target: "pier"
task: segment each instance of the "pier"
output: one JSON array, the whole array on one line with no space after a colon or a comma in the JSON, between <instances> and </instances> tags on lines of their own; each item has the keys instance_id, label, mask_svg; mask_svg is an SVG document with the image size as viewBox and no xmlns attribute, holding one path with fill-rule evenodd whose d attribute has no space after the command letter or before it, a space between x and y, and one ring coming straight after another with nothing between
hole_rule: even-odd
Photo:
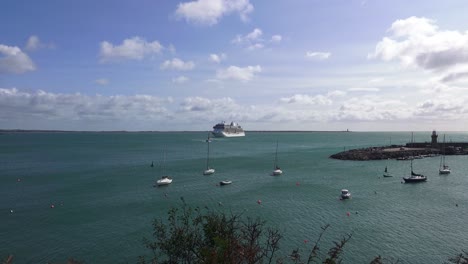
<instances>
[{"instance_id":1,"label":"pier","mask_svg":"<svg viewBox=\"0 0 468 264\"><path fill-rule=\"evenodd\" d=\"M437 156L441 154L450 155L468 155L468 142L438 142L438 136L435 130L432 133L430 142L411 142L404 145L395 145L376 147L372 147L357 149L353 149L337 153L330 156L330 158L345 160L361 160L359 161L372 160L395 159L402 160Z\"/></svg>"}]
</instances>

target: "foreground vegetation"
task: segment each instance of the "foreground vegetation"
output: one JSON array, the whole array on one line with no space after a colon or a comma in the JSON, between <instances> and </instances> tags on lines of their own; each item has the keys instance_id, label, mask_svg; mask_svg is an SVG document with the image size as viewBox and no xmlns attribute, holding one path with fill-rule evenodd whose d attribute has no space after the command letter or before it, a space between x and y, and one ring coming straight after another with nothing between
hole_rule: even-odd
<instances>
[{"instance_id":1,"label":"foreground vegetation","mask_svg":"<svg viewBox=\"0 0 468 264\"><path fill-rule=\"evenodd\" d=\"M280 242L283 237L278 230L267 226L265 221L258 218L254 219L240 214L226 213L205 208L189 207L182 198L182 205L178 208L169 209L167 220L155 219L153 223L153 233L151 238L144 238L144 244L149 250L149 256L140 256L137 261L140 264L171 264L182 263L186 264L211 263L246 263L250 264L259 263L316 263L333 264L342 262L342 255L345 245L352 239L352 234L347 234L325 252L321 252L320 242L329 225L324 226L315 242L305 249L292 249L291 253L286 256L279 256ZM458 255L449 259L449 263L468 264L468 253L464 251ZM377 256L369 262L373 264L398 263L398 260L390 260ZM14 259L11 255L1 260L3 264L12 264ZM83 262L73 259L69 259L66 264L82 264Z\"/></svg>"}]
</instances>

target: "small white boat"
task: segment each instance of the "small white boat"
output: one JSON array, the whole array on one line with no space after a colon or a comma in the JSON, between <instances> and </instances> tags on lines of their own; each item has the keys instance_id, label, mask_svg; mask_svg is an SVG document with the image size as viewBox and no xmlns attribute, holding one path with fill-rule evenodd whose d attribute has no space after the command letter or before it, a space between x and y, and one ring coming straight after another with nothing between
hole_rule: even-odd
<instances>
[{"instance_id":1,"label":"small white boat","mask_svg":"<svg viewBox=\"0 0 468 264\"><path fill-rule=\"evenodd\" d=\"M158 186L168 185L172 183L172 179L167 176L162 176L162 178L158 180L156 181L158 182L156 182Z\"/></svg>"},{"instance_id":2,"label":"small white boat","mask_svg":"<svg viewBox=\"0 0 468 264\"><path fill-rule=\"evenodd\" d=\"M342 189L341 192L341 199L347 199L351 198L351 193L346 189Z\"/></svg>"},{"instance_id":3,"label":"small white boat","mask_svg":"<svg viewBox=\"0 0 468 264\"><path fill-rule=\"evenodd\" d=\"M223 180L225 181L221 181L220 184L221 186L228 185L232 183L232 181L228 180Z\"/></svg>"},{"instance_id":4,"label":"small white boat","mask_svg":"<svg viewBox=\"0 0 468 264\"><path fill-rule=\"evenodd\" d=\"M277 157L278 149L278 143L277 141L275 156L274 164L273 169L272 176L278 176L282 174L283 172L278 165Z\"/></svg>"},{"instance_id":5,"label":"small white boat","mask_svg":"<svg viewBox=\"0 0 468 264\"><path fill-rule=\"evenodd\" d=\"M211 168L206 169L203 173L203 175L210 175L215 173L215 170Z\"/></svg>"},{"instance_id":6,"label":"small white boat","mask_svg":"<svg viewBox=\"0 0 468 264\"><path fill-rule=\"evenodd\" d=\"M445 162L445 135L444 133L443 150L443 151L440 164L439 173L440 174L449 174L451 173L451 169L450 168Z\"/></svg>"},{"instance_id":7,"label":"small white boat","mask_svg":"<svg viewBox=\"0 0 468 264\"><path fill-rule=\"evenodd\" d=\"M215 173L215 169L211 168L210 168L209 164L210 158L210 143L211 141L209 136L208 134L208 139L206 140L207 144L207 155L206 164L206 168L203 173L203 175L210 175Z\"/></svg>"},{"instance_id":8,"label":"small white boat","mask_svg":"<svg viewBox=\"0 0 468 264\"><path fill-rule=\"evenodd\" d=\"M161 186L168 185L172 183L172 178L171 178L168 176L161 176L161 178L157 180L155 186ZM160 171L161 169L160 175L165 175L165 166L166 154L164 149L163 154L163 160L160 166Z\"/></svg>"},{"instance_id":9,"label":"small white boat","mask_svg":"<svg viewBox=\"0 0 468 264\"><path fill-rule=\"evenodd\" d=\"M443 167L439 169L439 174L450 174L451 172L451 170L448 165L443 165Z\"/></svg>"},{"instance_id":10,"label":"small white boat","mask_svg":"<svg viewBox=\"0 0 468 264\"><path fill-rule=\"evenodd\" d=\"M393 175L391 175L388 171L387 167L386 165L383 175L383 177L393 177Z\"/></svg>"}]
</instances>

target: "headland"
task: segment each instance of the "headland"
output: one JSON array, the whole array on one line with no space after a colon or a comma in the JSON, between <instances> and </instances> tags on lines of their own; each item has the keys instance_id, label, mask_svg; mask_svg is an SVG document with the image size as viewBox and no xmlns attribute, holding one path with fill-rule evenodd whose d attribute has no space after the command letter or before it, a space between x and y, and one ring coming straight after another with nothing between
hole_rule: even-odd
<instances>
[{"instance_id":1,"label":"headland","mask_svg":"<svg viewBox=\"0 0 468 264\"><path fill-rule=\"evenodd\" d=\"M353 149L337 153L330 156L330 158L345 160L357 160L361 161L370 160L396 159L401 160L430 157L442 154L447 155L468 155L468 142L439 142L437 133L433 130L430 142L411 142L404 145L393 145L377 147L372 147L357 149Z\"/></svg>"}]
</instances>

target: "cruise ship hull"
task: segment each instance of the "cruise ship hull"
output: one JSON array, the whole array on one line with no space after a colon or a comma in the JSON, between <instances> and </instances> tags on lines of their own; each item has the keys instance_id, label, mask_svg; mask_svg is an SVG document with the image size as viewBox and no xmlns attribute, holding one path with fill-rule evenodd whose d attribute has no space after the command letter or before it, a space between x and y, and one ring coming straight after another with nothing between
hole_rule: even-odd
<instances>
[{"instance_id":1,"label":"cruise ship hull","mask_svg":"<svg viewBox=\"0 0 468 264\"><path fill-rule=\"evenodd\" d=\"M220 138L223 137L241 137L245 136L245 133L243 132L232 133L228 132L212 132L213 136L216 137Z\"/></svg>"}]
</instances>

